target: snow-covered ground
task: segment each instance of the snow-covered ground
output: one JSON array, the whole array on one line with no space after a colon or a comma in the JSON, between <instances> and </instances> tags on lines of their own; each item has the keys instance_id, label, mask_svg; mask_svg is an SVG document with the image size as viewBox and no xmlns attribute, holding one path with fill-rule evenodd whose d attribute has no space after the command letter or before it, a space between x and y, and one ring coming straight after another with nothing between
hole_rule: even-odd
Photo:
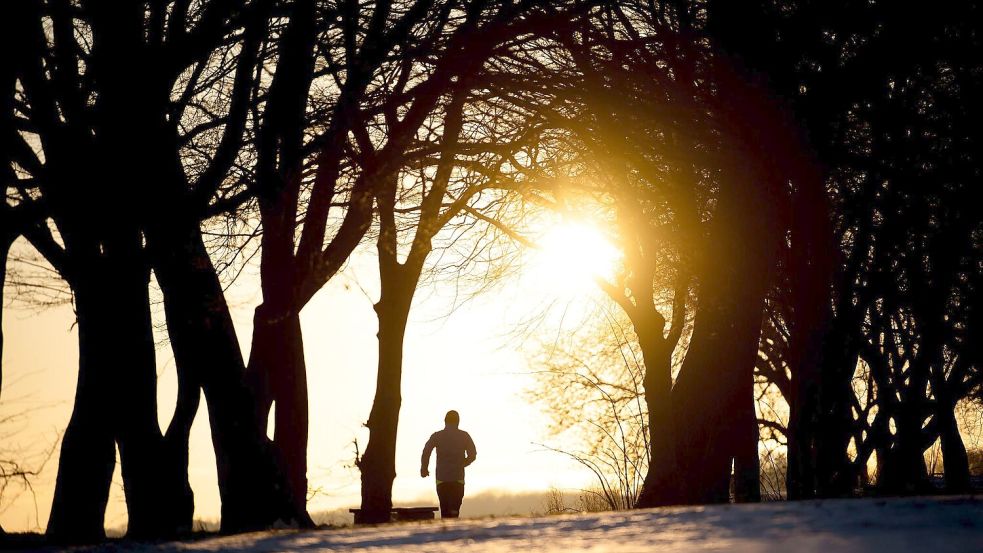
<instances>
[{"instance_id":1,"label":"snow-covered ground","mask_svg":"<svg viewBox=\"0 0 983 553\"><path fill-rule=\"evenodd\" d=\"M213 538L199 541L146 545L118 543L111 548L117 551L203 552L226 551L264 552L283 551L365 551L478 552L533 551L567 553L579 551L629 552L654 551L665 553L678 551L783 552L929 552L983 552L983 500L970 498L921 498L913 499L869 499L771 503L751 505L656 509L652 510L545 517L442 521L300 532L282 531Z\"/></svg>"}]
</instances>

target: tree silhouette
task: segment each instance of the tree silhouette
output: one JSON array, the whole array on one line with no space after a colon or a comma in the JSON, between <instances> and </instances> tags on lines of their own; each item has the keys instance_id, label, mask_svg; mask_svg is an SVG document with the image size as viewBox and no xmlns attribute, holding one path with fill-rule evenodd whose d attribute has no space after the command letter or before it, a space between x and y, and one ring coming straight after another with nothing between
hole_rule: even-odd
<instances>
[{"instance_id":1,"label":"tree silhouette","mask_svg":"<svg viewBox=\"0 0 983 553\"><path fill-rule=\"evenodd\" d=\"M641 504L727 500L731 460L738 457L738 496L752 500L758 496L757 438L751 385L767 284L777 265L779 238L788 228L788 204L804 205L822 194L821 181L781 103L772 101L764 88L726 57L716 56L680 32L676 16L659 18L640 6L636 13L619 6L604 6L595 21L558 41L571 60L570 91L557 84L563 101L583 106L582 112L566 113L548 104L531 108L553 124L567 127L584 145L580 154L599 162L598 174L609 178L626 249L627 277L606 287L632 315L646 354L653 454L648 490ZM678 339L691 280L698 290L694 339L674 388L667 360ZM673 323L666 334L666 320L653 303L653 276L667 282ZM792 179L798 184L793 195L785 190L782 179ZM825 216L819 201L818 218ZM652 265L665 260L664 269Z\"/></svg>"},{"instance_id":2,"label":"tree silhouette","mask_svg":"<svg viewBox=\"0 0 983 553\"><path fill-rule=\"evenodd\" d=\"M775 91L786 97L828 172L839 247L828 314L812 318L820 332L792 332L792 340L815 344L807 335L821 336L820 346L808 346L817 362L792 371L793 385L789 486L790 497L852 494L872 449L879 449L878 462L897 457L883 484L897 492L925 487L921 452L934 440L935 424L952 417L938 412L923 432L920 424L936 407L953 403L943 379L928 376L933 372L950 375L955 383L963 380L966 369L952 370L961 363L948 352L940 359L940 343L947 352L962 342L961 311L969 309L974 271L965 269L974 255L972 217L960 214L960 199L974 170L965 165L961 148L975 143L976 130L962 123L971 120L974 107L966 95L978 85L968 76L979 62L967 56L975 41L969 20L979 7L967 4L925 14L905 6L865 5L850 3L801 3L787 10L769 1L739 8L721 1L708 12L721 15L713 32L720 44L768 79ZM851 385L859 357L870 370L872 402L861 406ZM963 480L958 446L952 446L950 457L955 463L947 473L947 486ZM921 397L918 385L931 387L931 396ZM857 458L850 460L850 439L856 444ZM890 437L891 418L898 427L897 438ZM903 399L892 408L894 393L902 393ZM914 387L903 393L909 375ZM860 413L873 417L870 426ZM885 346L885 338L901 340ZM914 348L929 348L913 356Z\"/></svg>"},{"instance_id":3,"label":"tree silhouette","mask_svg":"<svg viewBox=\"0 0 983 553\"><path fill-rule=\"evenodd\" d=\"M421 278L457 267L435 251L490 227L522 243L536 240L524 217L533 209L564 209L575 196L596 206L623 255L621 270L599 284L630 321L642 357L647 471L643 487L625 486L623 505L723 502L760 499L758 444L764 427L788 445L788 498L929 492L935 488L923 455L938 442L948 492L971 491L970 459L956 420L961 405L982 395L983 218L975 207L983 84L978 4L971 2L929 10L898 3L800 0L619 2L260 0L158 1L123 5L69 0L29 0L0 7L5 64L0 69L0 138L5 201L0 207L0 296L19 260L10 248L22 237L70 287L77 317L80 359L74 409L62 446L48 536L68 542L99 540L118 446L132 537L159 538L190 530L195 498L188 481L189 433L204 391L217 463L224 531L263 528L281 520L307 526L308 388L300 312L362 245L374 241L380 276L378 365L367 449L359 460L365 520L389 520L401 399L403 346L414 296ZM258 253L262 302L254 312L250 356L245 364L225 293L228 263ZM149 290L152 276L159 285L179 383L175 414L164 432L157 422L156 373ZM788 424L756 416L755 400L766 382L789 404ZM265 434L275 404L274 440Z\"/></svg>"},{"instance_id":4,"label":"tree silhouette","mask_svg":"<svg viewBox=\"0 0 983 553\"><path fill-rule=\"evenodd\" d=\"M514 174L502 169L516 157L531 156L539 138L535 127L521 125L511 128L501 122L489 130L483 120L495 116L485 112L487 96L470 97L475 84L489 77L480 73L484 58L496 43L489 40L487 52L467 50L468 59L449 58L457 73L442 105L421 128L432 138L406 150L402 169L389 177L391 185L379 187L374 194L379 221L377 251L379 260L380 298L374 306L379 322L379 360L375 396L367 425L370 433L365 453L357 462L362 474L363 516L388 521L395 468L395 451L401 395L403 341L413 299L430 257L439 244L439 235L452 227L454 234L461 234L488 220L485 211L495 211L515 189ZM388 92L396 96L404 93L399 89Z\"/></svg>"},{"instance_id":5,"label":"tree silhouette","mask_svg":"<svg viewBox=\"0 0 983 553\"><path fill-rule=\"evenodd\" d=\"M313 70L310 46L314 36L303 15L285 30L279 64L270 85L266 111L257 131L258 169L254 186L264 230L261 268L265 302L256 310L249 374L259 400L258 420L265 424L272 402L277 401L277 442L296 493L306 488L306 383L299 320L300 310L343 265L371 226L374 200L382 190L389 190L415 136L459 74L465 40L493 39L504 31L491 25L483 34L476 26L487 8L479 2L458 13L453 2L436 8L427 2L400 3L378 2L370 7L341 2L330 11L332 26L315 41L325 69ZM326 115L311 110L307 92L316 77L330 78ZM378 507L367 504L362 507L388 520L388 493L380 493ZM370 470L369 481L389 490L384 459L378 472ZM337 228L328 227L332 205L345 208ZM322 128L305 146L302 139L303 128ZM383 94L391 78L399 96ZM513 12L500 7L498 27ZM304 13L312 4L300 2L294 7ZM364 462L367 468L376 456L374 450ZM304 179L304 167L311 167L311 179ZM372 121L373 117L382 118L378 127ZM438 60L431 68L426 58ZM283 351L291 352L284 363ZM398 410L398 403L386 408Z\"/></svg>"},{"instance_id":6,"label":"tree silhouette","mask_svg":"<svg viewBox=\"0 0 983 553\"><path fill-rule=\"evenodd\" d=\"M102 535L102 519L114 457L113 439L119 440L132 535L156 536L189 527L193 510L187 478L187 434L197 406L198 386L204 389L209 406L224 508L223 523L230 529L267 525L278 517L289 517L276 469L261 430L251 424L252 401L242 380L243 364L219 281L202 243L199 224L235 156L245 110L234 100L223 123L229 139L220 140L212 163L192 186L180 165L180 113L194 98L194 86L222 84L204 69L214 48L228 49L227 32L243 24L235 5L209 4L193 15L199 25L187 29L188 6L177 6L164 17L165 5L145 13L142 7L123 14L96 8L75 13L64 2L45 7L30 5L18 10L22 26L34 34L24 47L23 92L18 107L26 129L40 138L31 144L21 134L16 163L35 178L17 181L22 202L41 194L58 231L41 224L26 236L73 287L79 319L80 373L75 415L65 436L49 535L70 541L96 539ZM155 376L146 285L151 264L160 282L182 388L179 407L165 440L157 427ZM239 98L248 93L253 63L249 62L250 40L256 44L255 29L240 36L245 45L236 81ZM179 103L172 106L169 92L190 65L197 66ZM132 197L125 187L135 175L144 175L142 193ZM170 31L144 33L143 18L149 16ZM42 15L55 22L50 44L42 24ZM52 72L43 72L41 62L49 57L57 61ZM72 34L77 21L85 21L84 34ZM84 92L94 88L101 92L95 102ZM91 182L91 195L73 183ZM259 22L263 12L247 11ZM144 75L131 74L134 62ZM111 415L118 405L126 415ZM192 140L201 127L191 127Z\"/></svg>"},{"instance_id":7,"label":"tree silhouette","mask_svg":"<svg viewBox=\"0 0 983 553\"><path fill-rule=\"evenodd\" d=\"M638 500L651 459L651 434L643 381L647 370L642 349L635 334L633 322L620 312L617 304L597 305L591 313L573 325L577 330L563 332L562 337L542 341L534 351L535 383L528 393L529 399L541 405L549 423L549 435L561 440L558 445L545 444L547 448L575 460L589 471L607 510L632 509Z\"/></svg>"}]
</instances>

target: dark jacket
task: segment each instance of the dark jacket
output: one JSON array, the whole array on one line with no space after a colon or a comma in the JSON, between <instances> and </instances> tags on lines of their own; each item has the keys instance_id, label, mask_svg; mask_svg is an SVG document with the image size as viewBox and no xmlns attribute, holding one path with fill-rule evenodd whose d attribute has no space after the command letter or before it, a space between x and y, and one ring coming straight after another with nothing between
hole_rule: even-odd
<instances>
[{"instance_id":1,"label":"dark jacket","mask_svg":"<svg viewBox=\"0 0 983 553\"><path fill-rule=\"evenodd\" d=\"M476 458L476 449L473 441L468 433L457 428L446 427L446 428L431 435L424 448L421 463L424 468L428 466L433 448L437 449L436 478L437 482L464 481L465 473L465 467L471 464Z\"/></svg>"}]
</instances>

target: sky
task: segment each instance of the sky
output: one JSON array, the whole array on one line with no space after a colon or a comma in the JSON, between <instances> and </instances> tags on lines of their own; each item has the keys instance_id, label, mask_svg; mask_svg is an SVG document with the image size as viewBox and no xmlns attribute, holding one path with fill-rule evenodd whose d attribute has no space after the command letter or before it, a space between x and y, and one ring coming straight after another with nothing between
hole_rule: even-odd
<instances>
[{"instance_id":1,"label":"sky","mask_svg":"<svg viewBox=\"0 0 983 553\"><path fill-rule=\"evenodd\" d=\"M541 250L528 254L521 270L491 291L464 301L447 284L426 284L417 292L407 331L394 500L397 504L435 503L434 480L419 478L420 451L430 434L443 426L443 413L452 408L461 413L461 427L473 435L479 459L467 470L467 494L516 494L549 488L574 489L590 485L590 475L558 453L547 451L543 445L557 446L559 438L549 435L541 406L530 403L525 394L533 382L531 362L537 337L516 333L548 306L561 306L560 315L569 325L601 298L592 280L594 274L609 272L617 254L591 226L564 224L543 233ZM302 311L310 400L309 481L315 493L308 506L312 512L357 506L359 482L354 463L356 440L363 451L369 434L363 425L371 407L377 359L376 320L372 305L378 289L374 254L368 250L357 252L345 270L325 286ZM4 388L0 404L0 416L26 412L0 429L4 449L22 456L30 467L36 467L57 443L70 417L77 376L78 348L72 308L67 305L36 311L7 308L4 318ZM33 495L9 487L0 504L0 522L7 531L43 530L47 521L57 467L57 449L33 483ZM196 498L196 519L217 520L220 510L214 459L203 401L192 431L189 474ZM252 313L260 299L257 272L248 270L227 291L244 356L248 358ZM173 357L166 341L161 305L153 306L158 335L158 397L160 424L165 429L173 411L176 383ZM105 521L109 529L125 526L125 506L118 464ZM557 331L555 321L541 325Z\"/></svg>"}]
</instances>

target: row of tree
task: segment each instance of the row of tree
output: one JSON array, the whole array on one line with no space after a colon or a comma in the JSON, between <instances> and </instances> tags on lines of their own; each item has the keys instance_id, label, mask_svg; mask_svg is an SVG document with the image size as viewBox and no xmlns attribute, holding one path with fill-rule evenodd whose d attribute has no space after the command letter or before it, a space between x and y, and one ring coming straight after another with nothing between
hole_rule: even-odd
<instances>
[{"instance_id":1,"label":"row of tree","mask_svg":"<svg viewBox=\"0 0 983 553\"><path fill-rule=\"evenodd\" d=\"M884 489L918 491L927 480L922 451L941 438L949 489L967 490L969 468L952 409L980 385L977 339L982 226L968 199L979 170L972 156L979 139L979 109L972 101L982 82L974 2L929 15L882 2L532 1L162 0L117 5L83 0L26 0L1 7L6 57L2 78L3 205L0 214L0 252L23 237L70 287L78 320L80 361L74 410L62 444L48 536L67 541L99 540L118 446L132 537L161 537L190 529L195 499L188 483L188 436L204 391L217 462L224 531L265 527L279 519L311 525L306 509L308 396L300 311L363 243L375 242L379 266L377 389L367 423L370 441L359 460L365 520L388 520L392 504L404 334L415 291L423 275L445 263L494 262L493 233L523 243L523 217L535 209L563 209L571 197L591 198L609 219L625 258L621 273L602 285L630 320L643 360L647 470L636 505L727 501L732 478L739 501L760 497L754 374L771 375L788 402L789 497L853 494L872 451L884 465ZM160 288L180 385L174 417L163 431L157 423L156 372L148 287L152 276ZM254 314L249 360L243 358L222 285L249 252L258 252L263 301ZM865 398L855 392L857 369L868 384ZM272 441L265 433L275 404Z\"/></svg>"},{"instance_id":2,"label":"row of tree","mask_svg":"<svg viewBox=\"0 0 983 553\"><path fill-rule=\"evenodd\" d=\"M980 305L981 220L969 201L980 174L973 156L980 142L979 109L971 99L980 91L979 31L973 19L981 8L974 2L947 5L929 13L890 3L842 3L807 5L791 14L769 9L727 14L759 31L745 35L720 33L724 44L741 53L749 66L768 75L774 87L794 99L793 106L827 172L827 188L833 204L832 262L819 311L809 312L798 307L814 293L793 272L785 282L791 298L775 320L786 340L786 354L790 359L789 496L846 495L865 483L867 462L876 451L880 489L888 493L911 493L929 489L923 453L938 440L942 446L946 489L965 492L970 484L966 452L953 411L963 398L980 399L977 322ZM779 28L778 34L759 32L766 28ZM811 337L800 328L815 327ZM793 47L777 48L776 39ZM799 71L779 71L794 65Z\"/></svg>"},{"instance_id":3,"label":"row of tree","mask_svg":"<svg viewBox=\"0 0 983 553\"><path fill-rule=\"evenodd\" d=\"M739 151L740 163L765 163L756 172L752 165L736 173L764 182L771 171L778 182L761 204L749 196L755 185L743 182L737 216L761 221L727 222L722 237L712 237L714 225L725 221L722 203L713 214L690 218L708 244L695 244L678 215L695 203L676 198L676 207L666 207L666 189L685 180L680 175L636 188L621 183L593 190L626 253L623 275L601 285L633 324L637 349L644 359L650 457L634 459L650 466L639 506L685 501L694 488L674 462L697 468L729 439L745 442L733 454L736 499L758 497L757 436L776 437L788 453L787 491L790 498L845 496L875 485L879 493L922 493L933 490L923 455L937 442L942 450L946 490L963 493L970 489L970 466L956 416L960 402L980 402L981 378L976 352L981 268L980 218L971 200L980 172L973 153L980 143L978 108L972 100L981 85L976 4L966 3L925 14L906 6L883 3L679 3L666 7L674 28L688 30L690 45L703 39L738 72L739 82L719 73L703 82L725 83L727 98L753 126L741 140L722 148ZM694 394L712 393L728 360L739 359L735 343L707 347L700 337L700 325L713 325L706 302L723 289L729 301L754 291L747 305L722 317L727 330L711 327L709 332L730 341L738 337L738 312L748 316L744 360L756 341L755 377L761 386L774 386L791 411L783 418L760 412L754 425L750 366L744 361L740 379L722 384L734 403L719 395L708 413ZM571 379L598 390L597 383L622 391L620 406L606 405L607 412L632 413L632 379L599 381L593 369L561 359L545 382ZM619 96L611 107L593 113L640 114L644 108ZM655 65L679 75L694 71L692 62L673 66L672 57L660 51ZM713 494L701 500L725 500L729 461L722 462ZM700 165L709 158L707 144L689 143ZM762 230L734 237L736 227L757 224ZM708 436L703 428L729 428L731 436ZM700 372L702 356L714 356L711 372ZM664 495L677 482L683 482L683 497ZM747 240L756 241L763 259L755 261ZM876 482L871 482L867 466L876 456ZM723 188L702 200L724 202ZM638 128L619 118L616 132ZM635 138L632 144L651 147L655 140ZM677 161L663 166L678 171L687 166ZM595 399L610 404L609 389ZM684 124L689 139L698 125ZM693 175L707 174L696 163ZM649 232L633 230L641 221Z\"/></svg>"}]
</instances>

